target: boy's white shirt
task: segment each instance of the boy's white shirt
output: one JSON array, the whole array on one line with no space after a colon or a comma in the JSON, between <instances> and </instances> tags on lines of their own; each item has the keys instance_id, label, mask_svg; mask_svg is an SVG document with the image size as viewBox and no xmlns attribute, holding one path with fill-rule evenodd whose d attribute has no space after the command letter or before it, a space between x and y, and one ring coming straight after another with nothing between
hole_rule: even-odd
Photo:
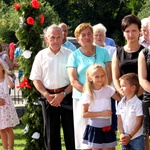
<instances>
[{"instance_id":1,"label":"boy's white shirt","mask_svg":"<svg viewBox=\"0 0 150 150\"><path fill-rule=\"evenodd\" d=\"M136 123L136 117L141 116L143 116L142 103L142 102L136 95L130 99L126 104L125 101L125 97L122 98L117 107L116 115L117 113L117 115L121 115L122 122L124 131L125 133L130 134L134 127ZM141 127L137 132L132 138L133 139L141 135L143 135L143 126L141 126Z\"/></svg>"}]
</instances>

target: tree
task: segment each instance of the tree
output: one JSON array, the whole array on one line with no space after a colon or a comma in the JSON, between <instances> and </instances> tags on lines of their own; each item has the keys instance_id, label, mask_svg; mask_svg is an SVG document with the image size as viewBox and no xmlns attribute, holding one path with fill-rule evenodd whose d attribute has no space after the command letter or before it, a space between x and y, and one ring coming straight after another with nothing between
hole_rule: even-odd
<instances>
[{"instance_id":1,"label":"tree","mask_svg":"<svg viewBox=\"0 0 150 150\"><path fill-rule=\"evenodd\" d=\"M143 4L144 0L108 0L110 1L102 0L101 1L95 0L47 0L50 4L54 6L54 10L59 14L61 21L62 22L64 22L69 25L70 29L70 35L74 36L73 35L74 29L75 29L77 25L83 22L89 22L93 25L99 23L101 23L105 25L107 29L107 36L109 36L115 39L116 43L119 45L123 45L124 43L124 39L122 35L122 32L120 28L121 20L125 15L133 13L133 14L137 15L138 10L140 9Z\"/></svg>"},{"instance_id":2,"label":"tree","mask_svg":"<svg viewBox=\"0 0 150 150\"><path fill-rule=\"evenodd\" d=\"M16 31L19 27L20 20L17 12L13 10L15 9L14 8L13 4L9 6L10 5L6 4L3 0L1 1L0 2L0 42L10 43L12 42L17 43L18 41L15 34L16 34ZM53 23L59 23L59 18L57 14L50 5L50 4L46 2L43 0L42 6L43 5L42 11L43 11L45 17L45 21L43 27L43 29Z\"/></svg>"},{"instance_id":3,"label":"tree","mask_svg":"<svg viewBox=\"0 0 150 150\"><path fill-rule=\"evenodd\" d=\"M17 38L15 36L15 30L16 30L18 26L19 18L18 19L17 14L16 12L12 13L13 12L13 8L11 5L10 7L2 1L0 3L0 35L1 39L0 37L0 42L4 42L8 43L12 42L12 41L16 43L17 42Z\"/></svg>"},{"instance_id":4,"label":"tree","mask_svg":"<svg viewBox=\"0 0 150 150\"><path fill-rule=\"evenodd\" d=\"M5 0L5 3L9 5L10 4L12 0Z\"/></svg>"},{"instance_id":5,"label":"tree","mask_svg":"<svg viewBox=\"0 0 150 150\"><path fill-rule=\"evenodd\" d=\"M140 11L138 13L138 17L141 19L145 18L150 16L150 10L149 12L150 4L150 0L145 0L145 2L143 6L144 7L141 7Z\"/></svg>"},{"instance_id":6,"label":"tree","mask_svg":"<svg viewBox=\"0 0 150 150\"><path fill-rule=\"evenodd\" d=\"M34 0L28 1L30 0L23 0L25 1L20 0L14 4L14 7L16 11L12 11L15 13L17 12L19 20L17 25L18 29L16 31L16 38L17 36L19 46L22 50L22 54L19 58L20 68L23 72L23 78L18 87L22 90L23 94L23 98L27 100L26 109L25 113L21 119L22 123L26 125L24 135L26 138L26 143L25 150L44 150L45 148L43 142L44 144L43 137L43 119L42 114L41 107L38 101L38 100L40 96L39 92L36 90L33 84L29 79L30 73L35 56L38 52L38 51L42 49L42 42L41 35L43 32L43 30L46 26L55 22L56 24L59 20L60 19L58 17L50 6L50 5L45 2L42 0Z\"/></svg>"}]
</instances>

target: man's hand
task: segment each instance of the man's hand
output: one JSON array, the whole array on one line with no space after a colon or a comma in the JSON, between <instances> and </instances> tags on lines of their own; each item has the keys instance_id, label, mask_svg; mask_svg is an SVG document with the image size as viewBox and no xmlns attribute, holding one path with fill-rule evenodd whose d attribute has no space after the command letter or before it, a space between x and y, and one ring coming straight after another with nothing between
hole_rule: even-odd
<instances>
[{"instance_id":1,"label":"man's hand","mask_svg":"<svg viewBox=\"0 0 150 150\"><path fill-rule=\"evenodd\" d=\"M45 97L49 103L52 101L55 96L54 94L47 94Z\"/></svg>"},{"instance_id":2,"label":"man's hand","mask_svg":"<svg viewBox=\"0 0 150 150\"><path fill-rule=\"evenodd\" d=\"M123 145L127 145L130 141L131 137L129 135L121 134L120 137L120 143Z\"/></svg>"},{"instance_id":3,"label":"man's hand","mask_svg":"<svg viewBox=\"0 0 150 150\"><path fill-rule=\"evenodd\" d=\"M50 101L51 106L58 107L62 105L60 104L62 101L64 97L65 96L63 92L56 94L54 94L54 98Z\"/></svg>"}]
</instances>

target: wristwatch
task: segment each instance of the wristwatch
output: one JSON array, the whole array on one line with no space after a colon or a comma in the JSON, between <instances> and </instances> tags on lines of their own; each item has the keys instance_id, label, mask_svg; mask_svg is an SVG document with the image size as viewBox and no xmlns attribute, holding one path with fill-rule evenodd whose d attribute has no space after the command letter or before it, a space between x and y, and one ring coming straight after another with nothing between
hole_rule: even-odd
<instances>
[{"instance_id":1,"label":"wristwatch","mask_svg":"<svg viewBox=\"0 0 150 150\"><path fill-rule=\"evenodd\" d=\"M67 92L64 90L63 92L66 97L67 93Z\"/></svg>"}]
</instances>

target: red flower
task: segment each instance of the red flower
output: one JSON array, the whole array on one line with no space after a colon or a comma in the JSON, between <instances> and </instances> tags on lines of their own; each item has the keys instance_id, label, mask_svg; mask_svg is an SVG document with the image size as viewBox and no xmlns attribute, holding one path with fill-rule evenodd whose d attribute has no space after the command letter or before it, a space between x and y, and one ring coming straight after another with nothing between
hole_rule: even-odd
<instances>
[{"instance_id":1,"label":"red flower","mask_svg":"<svg viewBox=\"0 0 150 150\"><path fill-rule=\"evenodd\" d=\"M28 78L25 77L23 80L24 81L21 81L19 86L16 87L18 88L22 88L26 87L30 89L32 89L32 88L28 81Z\"/></svg>"},{"instance_id":2,"label":"red flower","mask_svg":"<svg viewBox=\"0 0 150 150\"><path fill-rule=\"evenodd\" d=\"M32 17L28 17L27 19L27 23L30 25L33 25L34 23L34 19Z\"/></svg>"},{"instance_id":3,"label":"red flower","mask_svg":"<svg viewBox=\"0 0 150 150\"><path fill-rule=\"evenodd\" d=\"M20 8L20 4L18 3L14 3L14 8L15 10L19 10Z\"/></svg>"},{"instance_id":4,"label":"red flower","mask_svg":"<svg viewBox=\"0 0 150 150\"><path fill-rule=\"evenodd\" d=\"M31 6L36 9L38 9L40 6L40 2L37 0L32 0L31 2Z\"/></svg>"},{"instance_id":5,"label":"red flower","mask_svg":"<svg viewBox=\"0 0 150 150\"><path fill-rule=\"evenodd\" d=\"M38 17L40 17L40 22L38 23L43 24L44 23L44 19L45 19L43 14L42 14Z\"/></svg>"},{"instance_id":6,"label":"red flower","mask_svg":"<svg viewBox=\"0 0 150 150\"><path fill-rule=\"evenodd\" d=\"M106 132L111 130L111 126L106 126L101 129L103 130L101 131Z\"/></svg>"}]
</instances>

